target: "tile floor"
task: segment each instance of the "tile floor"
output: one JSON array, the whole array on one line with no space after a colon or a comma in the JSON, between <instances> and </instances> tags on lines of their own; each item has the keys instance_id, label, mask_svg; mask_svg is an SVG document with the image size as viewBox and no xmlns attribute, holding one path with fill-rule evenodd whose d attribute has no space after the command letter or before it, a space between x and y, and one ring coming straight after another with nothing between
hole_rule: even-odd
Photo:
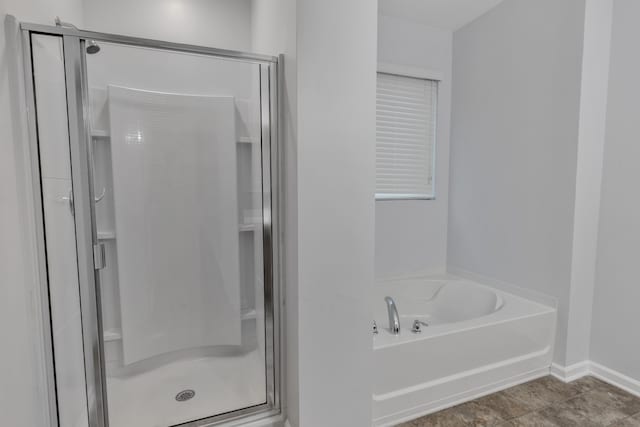
<instances>
[{"instance_id":1,"label":"tile floor","mask_svg":"<svg viewBox=\"0 0 640 427\"><path fill-rule=\"evenodd\" d=\"M601 426L624 427L640 427L640 398L592 377L584 377L569 384L548 376L517 386L408 422L403 423L398 427L465 427L469 426L534 427L576 426L583 427Z\"/></svg>"}]
</instances>

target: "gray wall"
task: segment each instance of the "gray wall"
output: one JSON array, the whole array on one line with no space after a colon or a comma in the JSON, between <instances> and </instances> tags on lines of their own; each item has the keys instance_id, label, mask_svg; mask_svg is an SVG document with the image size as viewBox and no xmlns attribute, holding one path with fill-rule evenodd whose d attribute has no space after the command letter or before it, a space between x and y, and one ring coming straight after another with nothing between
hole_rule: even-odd
<instances>
[{"instance_id":1,"label":"gray wall","mask_svg":"<svg viewBox=\"0 0 640 427\"><path fill-rule=\"evenodd\" d=\"M638 277L638 266L640 255L640 199L637 194L640 181L640 147L637 129L640 93L640 56L638 52L640 4L637 0L615 0L614 5L606 137L603 176L596 283L592 321L591 360L640 381L640 281Z\"/></svg>"},{"instance_id":2,"label":"gray wall","mask_svg":"<svg viewBox=\"0 0 640 427\"><path fill-rule=\"evenodd\" d=\"M298 303L298 357L299 427L348 426L371 425L373 359L371 329L373 315L370 292L374 277L375 110L377 4L368 0L347 1L333 0L298 0L297 5L297 143Z\"/></svg>"},{"instance_id":3,"label":"gray wall","mask_svg":"<svg viewBox=\"0 0 640 427\"><path fill-rule=\"evenodd\" d=\"M453 84L448 255L448 265L451 270L462 270L557 298L559 302L559 319L555 360L564 360L570 279L580 92L581 63L585 0L508 0L454 34Z\"/></svg>"},{"instance_id":4,"label":"gray wall","mask_svg":"<svg viewBox=\"0 0 640 427\"><path fill-rule=\"evenodd\" d=\"M82 0L83 22L82 28L95 31L147 38L234 50L250 51L252 38L252 0L188 0L174 1L140 0L133 1L127 0Z\"/></svg>"},{"instance_id":5,"label":"gray wall","mask_svg":"<svg viewBox=\"0 0 640 427\"><path fill-rule=\"evenodd\" d=\"M378 62L421 69L436 73L442 77L438 91L438 111L437 122L435 183L436 200L397 200L376 202L375 259L376 277L377 279L419 273L443 273L446 269L449 159L449 145L451 100L452 32L424 25L401 18L380 15L378 25Z\"/></svg>"}]
</instances>

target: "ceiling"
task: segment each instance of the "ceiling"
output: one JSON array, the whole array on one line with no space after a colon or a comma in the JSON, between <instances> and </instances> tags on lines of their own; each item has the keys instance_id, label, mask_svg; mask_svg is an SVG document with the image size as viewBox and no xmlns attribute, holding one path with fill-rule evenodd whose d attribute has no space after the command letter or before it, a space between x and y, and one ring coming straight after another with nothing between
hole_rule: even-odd
<instances>
[{"instance_id":1,"label":"ceiling","mask_svg":"<svg viewBox=\"0 0 640 427\"><path fill-rule=\"evenodd\" d=\"M423 24L445 29L456 30L462 27L493 8L504 0L379 0L379 12L384 15L392 16L409 19Z\"/></svg>"}]
</instances>

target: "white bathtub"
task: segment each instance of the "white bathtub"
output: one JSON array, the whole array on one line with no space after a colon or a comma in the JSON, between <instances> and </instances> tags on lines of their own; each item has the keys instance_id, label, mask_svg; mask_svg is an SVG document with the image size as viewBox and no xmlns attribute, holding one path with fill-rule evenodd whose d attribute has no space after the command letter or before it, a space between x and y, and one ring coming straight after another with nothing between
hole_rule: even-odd
<instances>
[{"instance_id":1,"label":"white bathtub","mask_svg":"<svg viewBox=\"0 0 640 427\"><path fill-rule=\"evenodd\" d=\"M551 362L557 312L554 308L467 280L448 276L439 278L427 277L385 281L377 283L374 314L380 332L374 338L374 370L373 418L375 426L390 426L548 373ZM389 332L385 296L390 296L395 300L401 321L401 333L396 337ZM418 334L412 333L411 328L415 319L427 323Z\"/></svg>"}]
</instances>

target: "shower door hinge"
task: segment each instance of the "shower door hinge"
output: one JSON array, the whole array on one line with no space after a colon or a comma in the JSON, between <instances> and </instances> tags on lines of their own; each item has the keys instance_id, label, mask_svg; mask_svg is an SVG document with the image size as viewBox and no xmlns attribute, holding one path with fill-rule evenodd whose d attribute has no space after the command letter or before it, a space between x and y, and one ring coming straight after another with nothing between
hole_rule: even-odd
<instances>
[{"instance_id":1,"label":"shower door hinge","mask_svg":"<svg viewBox=\"0 0 640 427\"><path fill-rule=\"evenodd\" d=\"M102 243L98 243L93 246L94 270L100 270L106 268L106 260L105 245Z\"/></svg>"}]
</instances>

